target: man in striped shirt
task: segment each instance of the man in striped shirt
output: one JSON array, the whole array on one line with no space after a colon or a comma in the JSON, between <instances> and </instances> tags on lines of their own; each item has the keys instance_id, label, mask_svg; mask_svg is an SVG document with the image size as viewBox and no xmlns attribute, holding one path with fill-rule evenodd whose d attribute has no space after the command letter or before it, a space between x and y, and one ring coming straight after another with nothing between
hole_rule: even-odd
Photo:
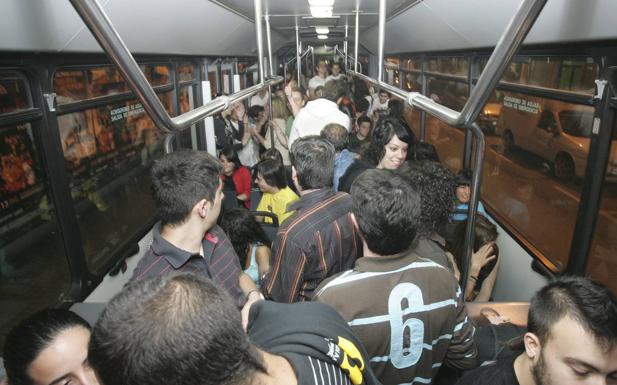
<instances>
[{"instance_id":1,"label":"man in striped shirt","mask_svg":"<svg viewBox=\"0 0 617 385\"><path fill-rule=\"evenodd\" d=\"M216 223L220 212L222 197L222 182L220 178L222 167L216 159L204 151L175 151L157 161L152 168L152 188L154 200L157 206L160 220L153 228L153 242L136 267L132 279L138 280L175 271L193 272L211 278L227 290L240 306L259 299L260 295L251 278L242 271L238 258L227 236Z\"/></svg>"},{"instance_id":2,"label":"man in striped shirt","mask_svg":"<svg viewBox=\"0 0 617 385\"><path fill-rule=\"evenodd\" d=\"M300 194L300 199L288 206L288 211L296 211L281 227L273 244L272 253L271 269L262 287L265 296L275 301L289 303L310 300L314 290L325 278L350 268L361 253L361 239L351 220L351 197L345 193L336 193L332 191L335 151L334 146L326 140L317 136L309 136L298 139L291 147L290 154L293 181Z\"/></svg>"},{"instance_id":3,"label":"man in striped shirt","mask_svg":"<svg viewBox=\"0 0 617 385\"><path fill-rule=\"evenodd\" d=\"M378 378L385 384L430 384L443 363L457 369L470 369L476 366L477 352L473 338L474 328L467 318L460 288L451 272L436 263L421 257L409 250L414 239L420 214L420 198L406 178L387 170L368 170L355 181L352 188L353 214L363 239L364 258L359 259L352 269L323 282L317 290L313 299L333 306L353 328L371 356L371 364Z\"/></svg>"}]
</instances>

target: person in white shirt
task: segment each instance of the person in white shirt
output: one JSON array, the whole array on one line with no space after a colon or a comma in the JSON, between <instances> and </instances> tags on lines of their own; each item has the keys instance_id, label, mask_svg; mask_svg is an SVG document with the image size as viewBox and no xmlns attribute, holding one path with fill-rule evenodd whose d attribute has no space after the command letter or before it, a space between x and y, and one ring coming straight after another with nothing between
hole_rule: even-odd
<instances>
[{"instance_id":1,"label":"person in white shirt","mask_svg":"<svg viewBox=\"0 0 617 385\"><path fill-rule=\"evenodd\" d=\"M387 111L388 107L388 102L390 98L390 94L384 90L380 90L377 95L372 93L372 104L368 115L372 117L373 121L377 121L379 116L375 116L376 112L378 114L380 113L376 111Z\"/></svg>"},{"instance_id":2,"label":"person in white shirt","mask_svg":"<svg viewBox=\"0 0 617 385\"><path fill-rule=\"evenodd\" d=\"M309 84L309 96L311 100L316 99L315 93L315 89L320 86L325 86L326 82L327 71L328 69L325 60L319 60L319 61L315 68L317 73L314 77L310 79Z\"/></svg>"},{"instance_id":3,"label":"person in white shirt","mask_svg":"<svg viewBox=\"0 0 617 385\"><path fill-rule=\"evenodd\" d=\"M328 124L333 123L338 123L350 131L350 120L349 116L339 110L338 106L335 102L337 98L337 88L335 82L328 82L323 88L323 97L307 102L306 106L299 111L293 123L288 141L288 148L291 148L292 143L298 138L310 135L319 135L322 129Z\"/></svg>"},{"instance_id":4,"label":"person in white shirt","mask_svg":"<svg viewBox=\"0 0 617 385\"><path fill-rule=\"evenodd\" d=\"M266 88L262 88L258 93L251 97L249 104L249 108L257 105L264 107L268 104L268 89Z\"/></svg>"},{"instance_id":5,"label":"person in white shirt","mask_svg":"<svg viewBox=\"0 0 617 385\"><path fill-rule=\"evenodd\" d=\"M336 62L333 62L331 66L331 75L330 75L326 78L326 82L331 80L335 80L344 79L345 75L341 73L341 67L340 63Z\"/></svg>"}]
</instances>

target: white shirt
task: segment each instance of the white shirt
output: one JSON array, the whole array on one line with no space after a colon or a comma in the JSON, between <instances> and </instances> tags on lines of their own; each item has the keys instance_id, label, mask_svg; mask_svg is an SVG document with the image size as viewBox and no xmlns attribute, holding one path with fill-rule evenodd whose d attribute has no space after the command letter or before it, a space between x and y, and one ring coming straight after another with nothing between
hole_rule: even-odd
<instances>
[{"instance_id":1,"label":"white shirt","mask_svg":"<svg viewBox=\"0 0 617 385\"><path fill-rule=\"evenodd\" d=\"M320 98L309 102L302 108L294 120L288 140L288 148L291 148L292 143L298 138L311 135L320 135L321 130L328 124L333 123L338 123L350 131L350 118L344 113L339 110L337 104L325 98Z\"/></svg>"},{"instance_id":2,"label":"white shirt","mask_svg":"<svg viewBox=\"0 0 617 385\"><path fill-rule=\"evenodd\" d=\"M338 80L344 77L342 73L337 74L339 75L333 76L335 75L330 75L326 77L326 82L330 81L331 80Z\"/></svg>"},{"instance_id":3,"label":"white shirt","mask_svg":"<svg viewBox=\"0 0 617 385\"><path fill-rule=\"evenodd\" d=\"M268 102L268 94L267 91L263 97L261 97L258 93L251 97L249 104L250 107L257 105L264 107Z\"/></svg>"},{"instance_id":4,"label":"white shirt","mask_svg":"<svg viewBox=\"0 0 617 385\"><path fill-rule=\"evenodd\" d=\"M308 86L309 86L309 89L313 89L314 91L317 87L321 86L324 86L326 83L326 78L321 78L321 77L317 75L310 79Z\"/></svg>"}]
</instances>

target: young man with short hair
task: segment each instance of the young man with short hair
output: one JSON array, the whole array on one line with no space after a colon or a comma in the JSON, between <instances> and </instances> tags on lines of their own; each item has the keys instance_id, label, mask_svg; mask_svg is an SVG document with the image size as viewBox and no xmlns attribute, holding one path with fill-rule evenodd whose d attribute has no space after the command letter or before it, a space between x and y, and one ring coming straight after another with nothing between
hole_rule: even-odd
<instances>
[{"instance_id":1,"label":"young man with short hair","mask_svg":"<svg viewBox=\"0 0 617 385\"><path fill-rule=\"evenodd\" d=\"M310 303L288 305L259 300L251 309L246 334L243 329L240 313L227 293L212 281L194 274L174 274L131 283L108 304L93 329L88 352L88 363L94 370L102 385L241 385L250 384L273 385L287 384L310 385L380 385L368 365L369 357L348 326L333 309L320 304Z\"/></svg>"},{"instance_id":2,"label":"young man with short hair","mask_svg":"<svg viewBox=\"0 0 617 385\"><path fill-rule=\"evenodd\" d=\"M532 298L529 310L527 330L523 338L524 352L481 367L466 374L456 385L540 385L617 384L617 301L607 288L602 285L581 277L560 277L546 285Z\"/></svg>"},{"instance_id":3,"label":"young man with short hair","mask_svg":"<svg viewBox=\"0 0 617 385\"><path fill-rule=\"evenodd\" d=\"M323 282L316 291L313 300L331 305L342 315L365 346L371 358L371 364L378 378L385 384L431 383L442 365L458 369L470 369L476 366L477 352L473 338L474 328L467 318L461 291L452 273L441 266L410 251L420 216L420 198L406 178L388 170L371 169L364 172L354 183L351 190L353 205L353 218L362 236L364 257L356 261L354 268Z\"/></svg>"},{"instance_id":4,"label":"young man with short hair","mask_svg":"<svg viewBox=\"0 0 617 385\"><path fill-rule=\"evenodd\" d=\"M193 272L211 278L227 290L236 301L237 306L241 306L248 300L253 301L259 299L260 295L250 277L242 271L238 258L227 236L216 223L220 211L223 194L221 177L222 167L217 159L203 151L180 150L167 155L155 162L152 171L152 190L160 221L154 227L152 244L139 262L133 274L132 281L176 271Z\"/></svg>"},{"instance_id":5,"label":"young man with short hair","mask_svg":"<svg viewBox=\"0 0 617 385\"><path fill-rule=\"evenodd\" d=\"M338 62L333 62L331 65L331 75L327 76L326 78L326 82L333 80L345 79L344 74L341 73L341 64Z\"/></svg>"},{"instance_id":6,"label":"young man with short hair","mask_svg":"<svg viewBox=\"0 0 617 385\"><path fill-rule=\"evenodd\" d=\"M278 302L310 301L315 289L323 279L352 267L357 257L361 256L361 239L351 220L351 197L345 193L336 193L332 191L335 151L334 146L326 140L317 136L309 136L298 139L289 150L292 167L292 179L300 195L300 199L288 206L288 211L296 211L280 228L272 246L272 260L270 272L262 285L262 289L265 296Z\"/></svg>"},{"instance_id":7,"label":"young man with short hair","mask_svg":"<svg viewBox=\"0 0 617 385\"><path fill-rule=\"evenodd\" d=\"M309 98L312 100L316 98L315 91L319 86L324 86L326 83L326 79L328 71L328 67L325 60L319 60L315 67L316 75L310 79L308 84L309 90Z\"/></svg>"},{"instance_id":8,"label":"young man with short hair","mask_svg":"<svg viewBox=\"0 0 617 385\"><path fill-rule=\"evenodd\" d=\"M334 145L335 151L335 160L333 180L333 190L338 192L338 181L355 159L356 155L350 152L347 148L349 134L344 127L336 123L332 123L325 126L320 135L323 138L327 140Z\"/></svg>"},{"instance_id":9,"label":"young man with short hair","mask_svg":"<svg viewBox=\"0 0 617 385\"><path fill-rule=\"evenodd\" d=\"M370 140L370 134L372 126L372 122L370 118L366 116L360 116L357 120L357 128L355 133L350 135L349 140L349 151L359 154L362 154L368 147Z\"/></svg>"}]
</instances>

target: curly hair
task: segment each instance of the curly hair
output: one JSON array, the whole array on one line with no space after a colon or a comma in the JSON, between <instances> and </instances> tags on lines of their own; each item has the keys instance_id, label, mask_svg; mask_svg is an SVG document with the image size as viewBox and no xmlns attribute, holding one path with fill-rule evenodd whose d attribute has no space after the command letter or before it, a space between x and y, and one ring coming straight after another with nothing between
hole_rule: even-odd
<instances>
[{"instance_id":1,"label":"curly hair","mask_svg":"<svg viewBox=\"0 0 617 385\"><path fill-rule=\"evenodd\" d=\"M220 226L225 232L229 238L238 257L243 270L247 265L248 254L247 251L250 244L254 242L259 242L270 247L270 243L264 231L259 225L251 213L247 210L243 208L235 208L225 212L221 220Z\"/></svg>"},{"instance_id":2,"label":"curly hair","mask_svg":"<svg viewBox=\"0 0 617 385\"><path fill-rule=\"evenodd\" d=\"M408 125L402 119L391 118L387 118L381 119L371 132L371 137L369 146L364 155L364 159L374 166L377 166L385 154L385 147L395 135L402 141L408 144L407 160L414 158L415 137Z\"/></svg>"},{"instance_id":3,"label":"curly hair","mask_svg":"<svg viewBox=\"0 0 617 385\"><path fill-rule=\"evenodd\" d=\"M411 183L419 193L421 197L421 211L419 232L424 235L429 235L443 225L448 219L454 207L455 200L456 176L448 169L439 163L430 161L422 161L400 169L400 171L410 179Z\"/></svg>"}]
</instances>

